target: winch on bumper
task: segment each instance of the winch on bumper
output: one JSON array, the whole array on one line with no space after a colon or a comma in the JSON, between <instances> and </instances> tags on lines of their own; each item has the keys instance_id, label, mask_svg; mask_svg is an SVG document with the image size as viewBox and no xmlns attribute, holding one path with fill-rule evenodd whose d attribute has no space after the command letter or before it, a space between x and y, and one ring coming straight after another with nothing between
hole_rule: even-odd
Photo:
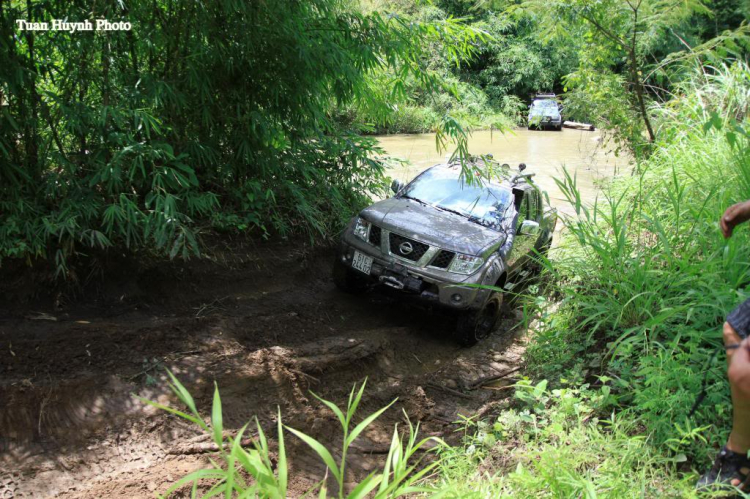
<instances>
[{"instance_id":1,"label":"winch on bumper","mask_svg":"<svg viewBox=\"0 0 750 499\"><path fill-rule=\"evenodd\" d=\"M373 284L380 284L406 293L424 302L442 306L457 310L477 309L482 307L490 294L489 290L462 286L462 284L479 284L483 278L481 270L472 275L466 276L432 268L417 268L390 255L385 255L376 247L347 233L340 241L338 257L343 265L359 278L364 279ZM364 273L352 265L355 257L355 252L373 259L369 274Z\"/></svg>"}]
</instances>

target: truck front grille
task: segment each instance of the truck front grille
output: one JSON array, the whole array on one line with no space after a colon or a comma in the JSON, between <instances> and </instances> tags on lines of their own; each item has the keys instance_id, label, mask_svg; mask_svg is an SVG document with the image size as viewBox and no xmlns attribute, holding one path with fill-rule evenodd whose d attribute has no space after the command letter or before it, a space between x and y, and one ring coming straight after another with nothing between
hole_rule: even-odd
<instances>
[{"instance_id":1,"label":"truck front grille","mask_svg":"<svg viewBox=\"0 0 750 499\"><path fill-rule=\"evenodd\" d=\"M442 250L432 259L430 266L438 268L444 269L448 268L454 257L455 253L450 251Z\"/></svg>"},{"instance_id":2,"label":"truck front grille","mask_svg":"<svg viewBox=\"0 0 750 499\"><path fill-rule=\"evenodd\" d=\"M369 236L369 242L375 246L380 247L381 243L381 238L382 232L380 227L373 225L371 225Z\"/></svg>"},{"instance_id":3,"label":"truck front grille","mask_svg":"<svg viewBox=\"0 0 750 499\"><path fill-rule=\"evenodd\" d=\"M416 262L422 257L429 248L428 245L394 233L390 233L389 242L389 246L391 254L409 260Z\"/></svg>"}]
</instances>

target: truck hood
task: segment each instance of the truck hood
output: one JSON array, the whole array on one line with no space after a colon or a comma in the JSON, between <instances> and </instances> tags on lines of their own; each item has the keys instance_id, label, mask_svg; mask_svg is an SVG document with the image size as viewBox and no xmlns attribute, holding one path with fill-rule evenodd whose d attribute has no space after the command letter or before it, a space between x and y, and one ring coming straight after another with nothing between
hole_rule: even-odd
<instances>
[{"instance_id":1,"label":"truck hood","mask_svg":"<svg viewBox=\"0 0 750 499\"><path fill-rule=\"evenodd\" d=\"M490 247L501 245L507 237L502 233L469 221L462 216L434 208L409 199L391 198L375 203L361 212L363 218L387 230L448 250L478 256Z\"/></svg>"}]
</instances>

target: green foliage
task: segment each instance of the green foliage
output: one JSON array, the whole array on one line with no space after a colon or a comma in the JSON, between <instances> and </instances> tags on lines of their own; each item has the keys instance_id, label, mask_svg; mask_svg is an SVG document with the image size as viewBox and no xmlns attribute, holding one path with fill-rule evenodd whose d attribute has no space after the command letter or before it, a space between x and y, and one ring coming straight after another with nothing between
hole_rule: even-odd
<instances>
[{"instance_id":1,"label":"green foliage","mask_svg":"<svg viewBox=\"0 0 750 499\"><path fill-rule=\"evenodd\" d=\"M428 67L440 74L451 87L451 91L428 95L406 79L404 89L407 103L398 105L395 118L381 123L364 108L341 110L343 119L373 123L375 133L432 132L446 113L457 119L464 129L489 128L507 128L524 123L528 99L531 93L559 87L560 78L575 67L576 46L562 46L546 43L538 37L536 20L531 16L508 16L501 12L508 5L489 8L472 1L442 1L418 3L395 1L384 1L370 6L383 11L391 11L425 21L447 19L453 16L467 20L473 28L488 34L476 47L475 56L458 63L444 56L439 46L432 46L426 54ZM374 89L393 78L392 71L373 73Z\"/></svg>"},{"instance_id":2,"label":"green foliage","mask_svg":"<svg viewBox=\"0 0 750 499\"><path fill-rule=\"evenodd\" d=\"M536 383L524 379L517 384L514 407L504 411L491 421L474 424L463 449L448 449L444 451L438 486L448 488L466 498L495 497L685 497L693 495L691 480L677 476L676 468L685 456L666 457L659 452L630 417L612 412L613 399L609 379L601 378L597 387L585 384L579 386L563 381L560 388L550 389L546 380Z\"/></svg>"},{"instance_id":3,"label":"green foliage","mask_svg":"<svg viewBox=\"0 0 750 499\"><path fill-rule=\"evenodd\" d=\"M750 86L750 67L737 62L710 75L698 71L691 80L680 85L673 101L655 111L661 138L653 155L634 172L615 177L594 204L583 202L575 176L565 171L558 184L575 214L564 219L567 236L545 264L552 281L551 288L527 300L526 311L539 319L526 354L527 372L537 379L517 382L512 403L493 420L468 423L465 445L444 451L438 486L465 493L466 497L694 497L697 471L702 472L724 442L732 422L721 329L726 313L749 295L750 257L747 230L736 230L732 240L723 240L716 223L727 206L750 197L750 137L745 122ZM688 417L702 388L704 376L708 379L706 397L693 416Z\"/></svg>"},{"instance_id":4,"label":"green foliage","mask_svg":"<svg viewBox=\"0 0 750 499\"><path fill-rule=\"evenodd\" d=\"M492 105L513 116L507 100L512 96L527 102L532 94L543 91L547 92L560 90L561 78L576 68L580 43L568 41L564 44L550 43L540 36L541 27L537 18L532 12L516 11L512 15L502 11L509 8L507 3L499 10L482 10L481 20L476 23L493 37L480 50L476 57L462 66L462 73L468 80L480 86L487 94Z\"/></svg>"},{"instance_id":5,"label":"green foliage","mask_svg":"<svg viewBox=\"0 0 750 499\"><path fill-rule=\"evenodd\" d=\"M651 115L651 102L668 100L673 86L684 77L684 65L671 66L672 62L714 57L714 48L725 55L728 49L740 57L750 45L744 24L740 25L740 20L727 12L728 7L719 1L716 14L701 0L584 0L560 1L526 0L507 10L515 15L527 15L531 12L538 17L541 37L559 42L582 44L578 68L564 77L567 105L567 111L572 118L596 123L610 131L621 145L626 145L635 153L650 153L657 138ZM705 19L718 15L726 22L731 22L736 30L718 37L694 51L689 44L701 44L706 38L714 38L705 27Z\"/></svg>"},{"instance_id":6,"label":"green foliage","mask_svg":"<svg viewBox=\"0 0 750 499\"><path fill-rule=\"evenodd\" d=\"M378 122L364 110L351 107L337 110L336 118L343 123L370 123L367 133L387 134L396 133L420 133L439 132L445 128L446 118L452 119L459 123L462 129L467 131L492 128L504 130L512 127L518 122L519 108L525 109L525 105L521 104L511 98L505 107L499 110L489 104L487 96L481 89L461 81L451 75L445 75L444 82L451 87L452 91L439 93L425 97L415 90L413 86L407 85L407 97L403 103L394 102L392 113L387 117L387 121ZM386 75L380 75L379 79L387 80Z\"/></svg>"},{"instance_id":7,"label":"green foliage","mask_svg":"<svg viewBox=\"0 0 750 499\"><path fill-rule=\"evenodd\" d=\"M94 12L88 2L37 1L3 3L0 13L0 223L0 258L55 258L59 271L72 254L109 247L153 250L171 257L199 254L198 232L213 222L222 229L327 235L372 194L383 189L382 165L372 157L378 150L373 139L361 137L359 126L342 127L330 114L334 106L356 106L385 122L393 112L392 99L401 96L406 80L426 95L448 89L441 76L427 66L427 50L437 46L453 64L470 57L486 34L451 18L428 21L356 11L347 1L317 0L302 2L150 2L96 4ZM135 27L129 32L46 32L43 36L16 31L14 20L86 19L90 18L127 19ZM386 70L394 77L375 88L369 75ZM452 128L460 150L465 148L464 130ZM437 126L453 127L450 115L444 115Z\"/></svg>"},{"instance_id":8,"label":"green foliage","mask_svg":"<svg viewBox=\"0 0 750 499\"><path fill-rule=\"evenodd\" d=\"M359 435L392 405L395 401L363 419L353 427L356 412L364 394L365 382L358 388L354 386L350 394L345 412L332 402L313 395L330 410L340 422L343 432L342 449L338 463L332 453L319 441L299 430L283 425L280 411L277 420L277 440L278 448L275 466L272 461L268 440L257 419L255 426L257 434L251 438L253 447L249 448L242 442L249 425L244 426L233 436L225 436L220 395L217 386L214 392L210 424L203 420L190 393L171 372L167 371L171 380L170 387L179 400L189 409L188 413L141 398L146 403L182 418L198 426L202 431L211 434L218 450L218 461L212 461L213 467L192 472L174 483L162 497L167 497L188 485L192 485L191 497L198 497L199 486L203 486L200 497L210 497L222 495L227 498L236 497L286 498L289 480L284 431L288 431L308 445L321 459L337 483L336 497L350 499L375 498L379 499L394 498L417 493L434 495L437 491L419 483L439 465L438 460L428 464L420 463L426 454L444 445L442 441L433 437L418 440L418 426L409 425L408 435L404 438L395 427L388 453L382 470L371 473L347 492L345 482L348 451ZM306 495L317 492L320 497L328 497L327 472L320 482L307 491ZM414 459L416 453L427 451L418 459ZM435 444L432 449L424 449L427 444ZM245 473L253 480L246 482Z\"/></svg>"},{"instance_id":9,"label":"green foliage","mask_svg":"<svg viewBox=\"0 0 750 499\"><path fill-rule=\"evenodd\" d=\"M555 266L559 289L566 294L560 311L547 321L531 354L535 365L544 370L549 350L556 348L551 370L567 365L580 375L594 372L613 377L613 394L620 405L646 427L655 445L680 442L680 451L703 463L707 456L706 446L696 439L683 441L681 435L702 426L711 427L705 436L713 447L721 443L729 424L730 410L723 361L710 362L721 343L721 326L727 313L746 296L750 263L747 236L742 230L726 242L717 229L717 221L727 206L750 195L750 139L733 117L747 105L741 95L748 90L748 66L737 64L726 69L698 88L685 85L686 93L665 109L660 123L670 141L662 145L635 176L619 178L593 207L581 203L574 176L567 175L558 183L577 215L565 222L571 236L571 246ZM709 393L692 421L686 417L699 392L705 368L709 370ZM715 98L697 99L697 89L704 93ZM745 91L734 88L742 80Z\"/></svg>"},{"instance_id":10,"label":"green foliage","mask_svg":"<svg viewBox=\"0 0 750 499\"><path fill-rule=\"evenodd\" d=\"M179 400L189 409L188 413L142 398L143 402L168 412L189 421L211 435L218 451L223 467L215 463L214 467L193 472L175 482L162 497L167 497L187 485L192 485L191 497L197 497L199 484L207 480L206 491L199 497L210 497L222 495L229 498L239 493L242 497L264 497L281 499L286 497L287 487L287 464L280 413L277 422L278 453L276 466L272 465L267 439L260 425L256 420L257 435L253 440L253 448L244 447L242 443L249 425L243 426L234 437L224 435L221 400L217 386L215 389L210 424L204 422L190 393L171 372L167 371L171 380L170 387ZM252 478L252 482L247 484L239 468Z\"/></svg>"}]
</instances>

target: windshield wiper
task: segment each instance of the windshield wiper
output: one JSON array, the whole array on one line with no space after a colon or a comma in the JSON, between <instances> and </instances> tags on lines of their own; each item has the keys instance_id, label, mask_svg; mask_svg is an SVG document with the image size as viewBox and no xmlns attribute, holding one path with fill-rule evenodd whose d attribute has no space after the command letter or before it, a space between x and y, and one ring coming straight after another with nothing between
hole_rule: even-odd
<instances>
[{"instance_id":1,"label":"windshield wiper","mask_svg":"<svg viewBox=\"0 0 750 499\"><path fill-rule=\"evenodd\" d=\"M470 217L470 215L456 210L436 205L430 205L437 209L443 211L449 212L455 214L456 214L464 218Z\"/></svg>"},{"instance_id":2,"label":"windshield wiper","mask_svg":"<svg viewBox=\"0 0 750 499\"><path fill-rule=\"evenodd\" d=\"M468 218L468 222L469 221L488 228L494 228L497 224L491 222L485 219L481 218L477 216L471 216Z\"/></svg>"},{"instance_id":3,"label":"windshield wiper","mask_svg":"<svg viewBox=\"0 0 750 499\"><path fill-rule=\"evenodd\" d=\"M439 210L449 212L460 216L464 218L470 217L470 215L453 209L448 208L433 204L428 203L420 199L406 195L402 195L401 198L413 200L417 202L426 206L432 207Z\"/></svg>"},{"instance_id":4,"label":"windshield wiper","mask_svg":"<svg viewBox=\"0 0 750 499\"><path fill-rule=\"evenodd\" d=\"M428 203L420 199L413 197L404 194L404 195L401 196L401 198L406 199L413 200L417 202L426 206L433 206Z\"/></svg>"}]
</instances>

